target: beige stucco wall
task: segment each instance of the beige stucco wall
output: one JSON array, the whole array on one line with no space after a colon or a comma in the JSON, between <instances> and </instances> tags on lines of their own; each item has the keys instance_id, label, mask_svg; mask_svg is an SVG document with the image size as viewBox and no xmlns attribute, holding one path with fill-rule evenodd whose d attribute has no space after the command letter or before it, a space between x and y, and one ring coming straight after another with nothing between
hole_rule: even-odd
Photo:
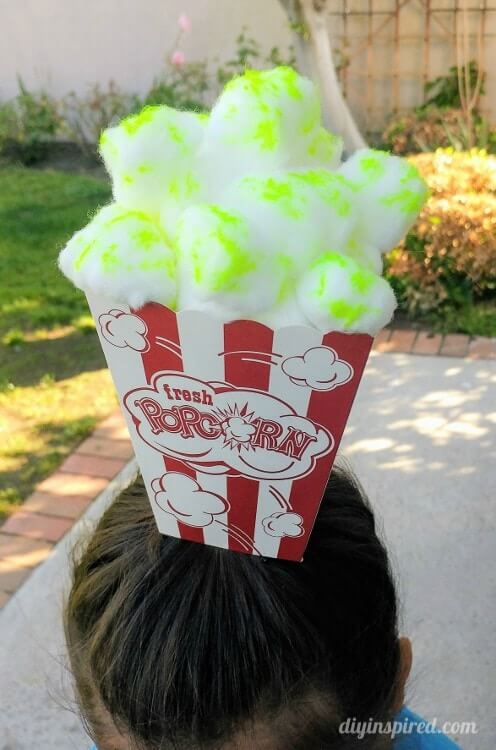
<instances>
[{"instance_id":1,"label":"beige stucco wall","mask_svg":"<svg viewBox=\"0 0 496 750\"><path fill-rule=\"evenodd\" d=\"M8 98L16 92L16 75L20 74L28 86L45 88L58 97L73 89L81 92L88 83L113 79L127 91L144 92L152 79L160 70L165 56L173 44L177 33L177 17L184 11L191 17L193 31L185 37L182 47L189 58L200 59L204 57L226 59L233 51L235 38L245 24L267 51L273 44L287 45L289 33L285 17L277 0L162 0L0 0L0 100Z\"/></svg>"}]
</instances>

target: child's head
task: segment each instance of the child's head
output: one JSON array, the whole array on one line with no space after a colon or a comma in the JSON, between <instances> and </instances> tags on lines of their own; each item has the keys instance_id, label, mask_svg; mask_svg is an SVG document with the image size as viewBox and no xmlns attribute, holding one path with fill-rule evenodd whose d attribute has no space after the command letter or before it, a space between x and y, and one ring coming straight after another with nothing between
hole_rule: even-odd
<instances>
[{"instance_id":1,"label":"child's head","mask_svg":"<svg viewBox=\"0 0 496 750\"><path fill-rule=\"evenodd\" d=\"M385 549L376 534L374 517L359 486L347 473L334 469L302 563L249 556L159 535L141 479L120 495L108 509L75 566L74 580L66 608L67 641L82 710L102 750L211 750L304 750L382 747L376 734L361 742L352 734L339 734L339 724L348 718L388 720L401 703L408 658L398 639L396 594Z\"/></svg>"}]
</instances>

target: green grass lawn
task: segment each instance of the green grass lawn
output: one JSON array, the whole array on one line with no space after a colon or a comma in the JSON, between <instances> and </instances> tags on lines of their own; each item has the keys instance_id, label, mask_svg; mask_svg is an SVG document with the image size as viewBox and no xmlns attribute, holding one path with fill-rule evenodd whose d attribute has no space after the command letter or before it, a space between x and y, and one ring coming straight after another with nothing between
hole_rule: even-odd
<instances>
[{"instance_id":1,"label":"green grass lawn","mask_svg":"<svg viewBox=\"0 0 496 750\"><path fill-rule=\"evenodd\" d=\"M83 294L74 288L59 272L56 263L58 252L70 235L86 223L96 208L109 200L110 192L107 183L86 176L11 167L0 170L0 516L5 516L31 492L35 484L54 470L68 453L89 433L97 421L112 410L116 403L111 382Z\"/></svg>"}]
</instances>

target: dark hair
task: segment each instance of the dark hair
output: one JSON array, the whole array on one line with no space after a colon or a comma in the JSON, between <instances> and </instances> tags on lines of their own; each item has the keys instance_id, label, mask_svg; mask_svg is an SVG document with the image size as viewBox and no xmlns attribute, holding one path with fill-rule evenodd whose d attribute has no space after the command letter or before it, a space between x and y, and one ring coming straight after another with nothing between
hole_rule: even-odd
<instances>
[{"instance_id":1,"label":"dark hair","mask_svg":"<svg viewBox=\"0 0 496 750\"><path fill-rule=\"evenodd\" d=\"M378 737L361 740L338 733L339 724L347 718L387 720L391 717L399 665L396 594L385 548L376 534L373 514L359 485L348 473L334 468L302 563L250 556L159 535L141 478L121 494L104 514L74 568L74 577L66 608L66 640L83 714L98 735L99 716L107 711L116 727L131 738L134 747L158 750L224 747L238 735L267 736L274 750L313 750L319 748L377 748Z\"/></svg>"}]
</instances>

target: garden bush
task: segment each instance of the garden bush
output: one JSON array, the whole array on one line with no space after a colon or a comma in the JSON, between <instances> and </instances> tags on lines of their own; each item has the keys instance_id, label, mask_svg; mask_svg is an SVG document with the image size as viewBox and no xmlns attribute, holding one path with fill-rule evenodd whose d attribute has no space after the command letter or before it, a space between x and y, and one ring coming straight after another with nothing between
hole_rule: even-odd
<instances>
[{"instance_id":1,"label":"garden bush","mask_svg":"<svg viewBox=\"0 0 496 750\"><path fill-rule=\"evenodd\" d=\"M33 92L27 89L22 80L18 79L19 92L16 97L0 105L0 155L19 161L27 165L40 161L46 154L49 143L59 131L62 122L57 102L45 91Z\"/></svg>"},{"instance_id":2,"label":"garden bush","mask_svg":"<svg viewBox=\"0 0 496 750\"><path fill-rule=\"evenodd\" d=\"M408 313L414 315L440 309L444 306L455 308L493 297L496 286L496 158L481 151L462 153L451 150L439 150L432 154L423 154L410 157L429 184L431 196L414 226L401 246L389 254L386 264L387 273Z\"/></svg>"},{"instance_id":3,"label":"garden bush","mask_svg":"<svg viewBox=\"0 0 496 750\"><path fill-rule=\"evenodd\" d=\"M496 193L496 156L490 155L483 151L474 149L468 152L458 152L453 149L438 149L433 153L420 154L409 157L428 184L432 195L439 197L448 197L456 194L471 193Z\"/></svg>"},{"instance_id":4,"label":"garden bush","mask_svg":"<svg viewBox=\"0 0 496 750\"><path fill-rule=\"evenodd\" d=\"M474 60L467 65L450 67L446 74L425 83L424 90L424 102L407 113L400 115L394 115L382 134L382 145L396 154L402 155L420 152L430 152L440 148L452 147L459 151L468 150L475 147L496 153L496 131L482 114L479 108L480 97L485 91L485 72L480 69ZM470 92L469 103L463 102L460 93L460 85L465 92ZM476 98L471 99L473 92Z\"/></svg>"},{"instance_id":5,"label":"garden bush","mask_svg":"<svg viewBox=\"0 0 496 750\"><path fill-rule=\"evenodd\" d=\"M140 108L141 103L138 97L124 92L111 80L105 87L98 83L89 86L85 94L79 95L74 92L67 94L62 101L63 125L64 134L75 143L88 155L94 155L101 131L105 128L117 122L127 115L132 113Z\"/></svg>"},{"instance_id":6,"label":"garden bush","mask_svg":"<svg viewBox=\"0 0 496 750\"><path fill-rule=\"evenodd\" d=\"M496 152L496 132L480 114L474 113L470 128L468 125L466 117L460 108L430 106L415 109L390 121L382 135L382 145L394 153L400 155L434 151L438 148L452 147L460 152L470 148L474 144L481 149L485 149L491 152Z\"/></svg>"}]
</instances>

